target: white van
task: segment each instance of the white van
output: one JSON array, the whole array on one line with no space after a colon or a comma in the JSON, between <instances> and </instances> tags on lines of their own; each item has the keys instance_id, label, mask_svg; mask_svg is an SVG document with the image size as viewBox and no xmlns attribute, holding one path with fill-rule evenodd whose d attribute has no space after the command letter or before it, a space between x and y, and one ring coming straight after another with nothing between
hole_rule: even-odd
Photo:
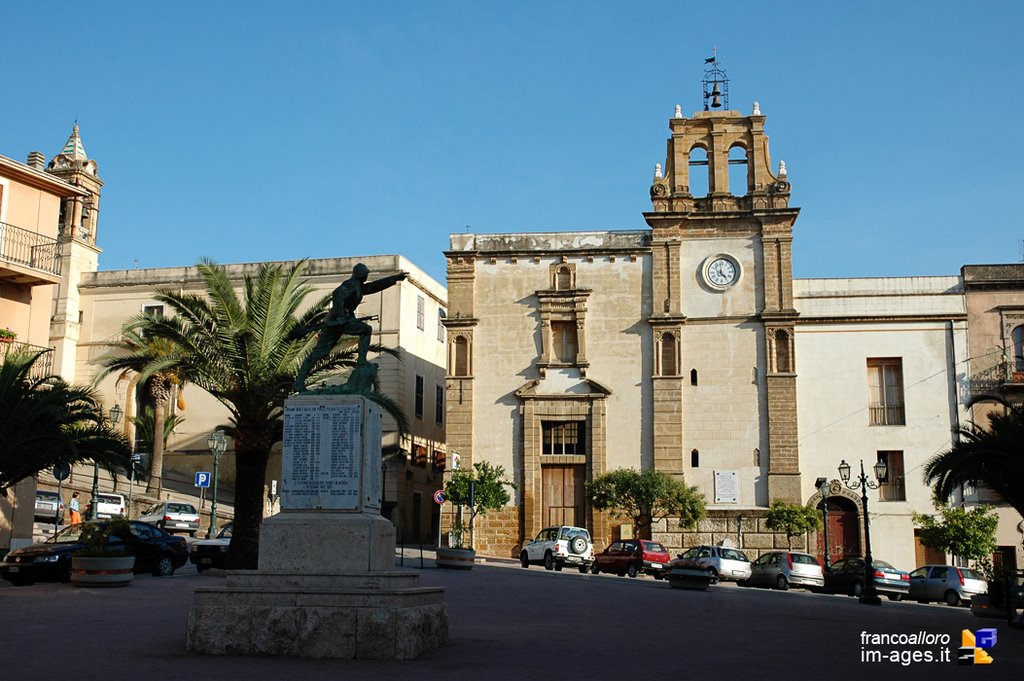
<instances>
[{"instance_id":1,"label":"white van","mask_svg":"<svg viewBox=\"0 0 1024 681\"><path fill-rule=\"evenodd\" d=\"M113 517L126 515L126 509L125 498L123 495L114 493L98 493L97 498L96 519L108 519ZM92 502L90 501L85 510L84 518L89 519L93 518L91 511Z\"/></svg>"}]
</instances>

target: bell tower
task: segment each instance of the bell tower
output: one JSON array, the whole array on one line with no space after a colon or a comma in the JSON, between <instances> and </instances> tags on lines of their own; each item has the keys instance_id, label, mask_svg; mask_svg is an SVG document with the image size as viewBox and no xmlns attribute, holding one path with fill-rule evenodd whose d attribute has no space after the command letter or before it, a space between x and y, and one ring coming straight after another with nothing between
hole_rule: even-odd
<instances>
[{"instance_id":1,"label":"bell tower","mask_svg":"<svg viewBox=\"0 0 1024 681\"><path fill-rule=\"evenodd\" d=\"M103 183L98 176L98 167L95 161L88 158L80 136L79 126L76 122L68 139L61 151L48 163L47 172L88 192L87 196L77 196L64 199L61 206L59 241L62 279L55 297L50 326L50 344L54 349L54 371L69 381L75 378L77 348L81 330L80 298L78 288L83 273L97 271L100 249L96 246L100 195Z\"/></svg>"},{"instance_id":2,"label":"bell tower","mask_svg":"<svg viewBox=\"0 0 1024 681\"><path fill-rule=\"evenodd\" d=\"M703 110L685 118L679 105L670 120L665 165L657 164L650 192L652 210L643 215L652 230L652 305L655 465L664 471L686 473L689 482L711 481L709 468L714 467L717 486L719 468L734 473L754 491L740 494L740 502L766 506L770 499L801 500L797 444L796 371L793 329L797 315L792 302L792 231L799 209L790 207L790 187L784 162L773 172L764 117L756 101L749 116L728 108L728 79L714 57L707 60L703 85ZM718 434L708 431L707 421L723 418Z\"/></svg>"}]
</instances>

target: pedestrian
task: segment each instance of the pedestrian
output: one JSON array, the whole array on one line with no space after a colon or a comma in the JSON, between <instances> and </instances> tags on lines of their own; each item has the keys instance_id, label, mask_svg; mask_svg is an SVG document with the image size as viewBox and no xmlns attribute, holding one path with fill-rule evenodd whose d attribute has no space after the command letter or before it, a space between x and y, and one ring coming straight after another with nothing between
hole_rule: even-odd
<instances>
[{"instance_id":1,"label":"pedestrian","mask_svg":"<svg viewBox=\"0 0 1024 681\"><path fill-rule=\"evenodd\" d=\"M68 506L70 510L70 520L71 524L75 524L80 523L82 519L80 512L79 491L74 491Z\"/></svg>"}]
</instances>

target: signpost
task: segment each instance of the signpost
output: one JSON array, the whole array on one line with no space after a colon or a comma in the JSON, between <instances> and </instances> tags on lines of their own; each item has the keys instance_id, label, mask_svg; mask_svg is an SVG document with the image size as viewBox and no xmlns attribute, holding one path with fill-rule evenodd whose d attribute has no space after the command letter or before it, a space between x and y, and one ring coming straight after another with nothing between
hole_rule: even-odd
<instances>
[{"instance_id":1,"label":"signpost","mask_svg":"<svg viewBox=\"0 0 1024 681\"><path fill-rule=\"evenodd\" d=\"M205 501L205 490L210 487L211 474L208 472L197 471L195 474L195 479L194 486L200 488L200 510L204 509Z\"/></svg>"},{"instance_id":2,"label":"signpost","mask_svg":"<svg viewBox=\"0 0 1024 681\"><path fill-rule=\"evenodd\" d=\"M446 500L445 494L443 490L437 490L433 496L434 501L439 505L443 505Z\"/></svg>"},{"instance_id":3,"label":"signpost","mask_svg":"<svg viewBox=\"0 0 1024 681\"><path fill-rule=\"evenodd\" d=\"M60 520L62 519L61 507L63 506L63 498L61 490L62 485L62 481L69 477L70 473L70 466L64 462L59 462L53 465L52 473L58 484L58 507L54 522L54 534L58 529Z\"/></svg>"},{"instance_id":4,"label":"signpost","mask_svg":"<svg viewBox=\"0 0 1024 681\"><path fill-rule=\"evenodd\" d=\"M127 510L127 518L131 518L132 509L134 473L136 468L141 461L141 454L137 452L131 453L131 465L128 471L129 491L129 498Z\"/></svg>"}]
</instances>

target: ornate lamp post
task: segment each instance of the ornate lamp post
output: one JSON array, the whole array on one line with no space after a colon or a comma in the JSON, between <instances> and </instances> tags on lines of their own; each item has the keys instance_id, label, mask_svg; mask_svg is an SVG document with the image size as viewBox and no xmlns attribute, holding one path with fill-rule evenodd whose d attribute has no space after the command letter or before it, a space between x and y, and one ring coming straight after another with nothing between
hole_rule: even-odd
<instances>
[{"instance_id":1,"label":"ornate lamp post","mask_svg":"<svg viewBox=\"0 0 1024 681\"><path fill-rule=\"evenodd\" d=\"M822 502L824 531L824 566L826 573L830 568L828 514L829 485L827 477L818 477L815 484L822 498Z\"/></svg>"},{"instance_id":2,"label":"ornate lamp post","mask_svg":"<svg viewBox=\"0 0 1024 681\"><path fill-rule=\"evenodd\" d=\"M89 520L95 520L97 516L97 512L99 500L98 497L99 491L98 486L99 468L98 464L94 459L94 472L89 511ZM123 415L123 410L117 403L109 410L108 419L112 426L116 427L120 421Z\"/></svg>"},{"instance_id":3,"label":"ornate lamp post","mask_svg":"<svg viewBox=\"0 0 1024 681\"><path fill-rule=\"evenodd\" d=\"M864 585L859 601L864 604L880 605L881 601L874 587L874 570L871 549L867 489L879 489L880 481L886 477L887 467L884 461L880 461L874 465L875 481L870 480L865 473L862 459L860 463L860 473L857 481L850 483L851 467L844 459L839 466L840 476L844 485L851 490L862 489L862 504L864 521L865 543L865 564Z\"/></svg>"},{"instance_id":4,"label":"ornate lamp post","mask_svg":"<svg viewBox=\"0 0 1024 681\"><path fill-rule=\"evenodd\" d=\"M217 496L219 465L220 456L226 451L227 441L223 431L217 429L208 439L207 443L213 457L214 468L213 475L213 485L211 506L210 523L207 533L207 539L216 536L217 528L216 524L217 514Z\"/></svg>"}]
</instances>

